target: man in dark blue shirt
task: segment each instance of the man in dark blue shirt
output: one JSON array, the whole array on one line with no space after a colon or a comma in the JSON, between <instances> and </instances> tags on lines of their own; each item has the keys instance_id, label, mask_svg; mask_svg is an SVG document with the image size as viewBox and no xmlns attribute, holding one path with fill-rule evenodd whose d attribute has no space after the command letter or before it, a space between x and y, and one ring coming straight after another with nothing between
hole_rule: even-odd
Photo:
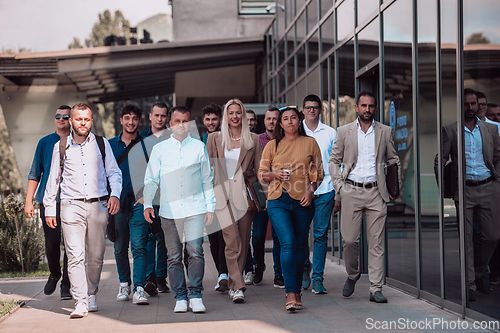
<instances>
[{"instance_id":1,"label":"man in dark blue shirt","mask_svg":"<svg viewBox=\"0 0 500 333\"><path fill-rule=\"evenodd\" d=\"M34 215L33 196L38 186L38 190L35 199L40 205L40 216L43 222L43 226L45 238L45 250L50 272L50 275L44 289L45 295L50 295L55 291L58 280L61 278L60 255L61 233L60 208L58 203L56 212L57 226L53 229L48 227L45 221L45 209L43 205L43 198L47 181L48 180L54 146L62 137L68 136L70 132L70 125L69 121L71 108L66 105L62 105L56 110L55 119L56 132L44 137L38 142L28 179L27 193L25 203L25 213L28 218L32 218ZM61 287L60 285L61 299L72 299L70 292L70 284L67 267L67 257L65 251L64 256Z\"/></svg>"},{"instance_id":2,"label":"man in dark blue shirt","mask_svg":"<svg viewBox=\"0 0 500 333\"><path fill-rule=\"evenodd\" d=\"M165 242L165 237L161 226L157 226L155 234L150 233L148 237L147 250L147 281L145 289L148 294L155 295L157 292L164 293L170 292L166 282L167 272L167 252ZM172 131L166 128L168 121L168 109L166 104L162 102L157 102L152 107L149 117L152 126L146 131L140 133L144 138L144 142L149 156L154 145L170 138ZM153 207L155 212L155 216L159 216L159 192L153 202Z\"/></svg>"},{"instance_id":3,"label":"man in dark blue shirt","mask_svg":"<svg viewBox=\"0 0 500 333\"><path fill-rule=\"evenodd\" d=\"M149 224L144 218L142 192L147 155L142 138L137 129L141 119L142 111L138 106L131 104L125 104L122 109L120 121L124 130L118 136L108 140L122 172L122 190L120 198L120 211L115 215L116 238L114 245L115 257L120 284L117 301L125 301L129 299L131 279L128 254L129 240L133 259L133 281L134 285L133 304L149 304L144 289L146 282L147 256L147 245L149 230Z\"/></svg>"}]
</instances>

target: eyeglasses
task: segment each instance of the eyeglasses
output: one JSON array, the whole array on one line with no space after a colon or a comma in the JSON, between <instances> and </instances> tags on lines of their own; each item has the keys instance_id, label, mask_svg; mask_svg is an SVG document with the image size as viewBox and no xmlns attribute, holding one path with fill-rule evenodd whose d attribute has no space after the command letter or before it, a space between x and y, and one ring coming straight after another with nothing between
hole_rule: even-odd
<instances>
[{"instance_id":1,"label":"eyeglasses","mask_svg":"<svg viewBox=\"0 0 500 333\"><path fill-rule=\"evenodd\" d=\"M479 106L482 107L487 107L487 103L479 103Z\"/></svg>"},{"instance_id":2,"label":"eyeglasses","mask_svg":"<svg viewBox=\"0 0 500 333\"><path fill-rule=\"evenodd\" d=\"M304 106L303 108L306 110L312 110L310 109L316 110L320 109L320 106Z\"/></svg>"},{"instance_id":3,"label":"eyeglasses","mask_svg":"<svg viewBox=\"0 0 500 333\"><path fill-rule=\"evenodd\" d=\"M65 114L64 115L60 114L56 114L55 117L55 119L59 120L62 117L63 120L67 120L71 117L69 115Z\"/></svg>"},{"instance_id":4,"label":"eyeglasses","mask_svg":"<svg viewBox=\"0 0 500 333\"><path fill-rule=\"evenodd\" d=\"M295 106L287 106L280 108L279 111L283 111L291 109L297 109L297 107Z\"/></svg>"}]
</instances>

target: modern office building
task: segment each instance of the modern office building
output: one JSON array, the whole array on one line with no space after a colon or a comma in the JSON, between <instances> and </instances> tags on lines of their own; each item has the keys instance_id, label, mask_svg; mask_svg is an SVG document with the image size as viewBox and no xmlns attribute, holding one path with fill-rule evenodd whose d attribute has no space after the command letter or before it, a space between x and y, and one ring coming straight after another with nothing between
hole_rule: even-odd
<instances>
[{"instance_id":1,"label":"modern office building","mask_svg":"<svg viewBox=\"0 0 500 333\"><path fill-rule=\"evenodd\" d=\"M491 285L492 291L488 296L476 291L476 302L468 301L464 232L465 219L459 217L453 199L444 199L438 183L442 184L442 173L435 177L434 166L435 155L440 155L443 142L441 127L456 122L463 128L463 89L467 87L484 92L491 103L500 103L500 22L497 15L500 9L500 2L493 0L319 0L313 1L279 0L275 18L265 34L266 52L258 98L258 102L276 105L300 105L306 95L313 93L322 97L324 106L323 121L335 128L355 120L354 98L361 89L372 90L378 98L377 120L392 127L395 145L402 164L402 195L389 205L386 235L386 267L387 283L471 318L500 318L500 285ZM341 261L342 257L341 237L337 218L332 223L332 254ZM465 185L465 167L459 166L459 198L463 198L470 186ZM360 262L367 272L366 247L360 254ZM458 141L458 151L464 156L463 130ZM490 264L490 270L500 262L497 256ZM494 228L500 228L500 219L496 218Z\"/></svg>"}]
</instances>

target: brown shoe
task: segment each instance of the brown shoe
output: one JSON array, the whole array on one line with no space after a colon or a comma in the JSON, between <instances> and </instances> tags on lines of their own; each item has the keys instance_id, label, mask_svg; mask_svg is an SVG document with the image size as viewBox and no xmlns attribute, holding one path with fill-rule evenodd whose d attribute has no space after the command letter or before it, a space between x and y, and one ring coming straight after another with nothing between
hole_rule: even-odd
<instances>
[{"instance_id":1,"label":"brown shoe","mask_svg":"<svg viewBox=\"0 0 500 333\"><path fill-rule=\"evenodd\" d=\"M296 310L301 310L303 309L303 305L301 301L301 297L302 295L303 294L299 293L294 294L296 295L296 307L295 305Z\"/></svg>"},{"instance_id":2,"label":"brown shoe","mask_svg":"<svg viewBox=\"0 0 500 333\"><path fill-rule=\"evenodd\" d=\"M286 310L292 312L294 312L296 309L296 294L291 292L286 294Z\"/></svg>"}]
</instances>

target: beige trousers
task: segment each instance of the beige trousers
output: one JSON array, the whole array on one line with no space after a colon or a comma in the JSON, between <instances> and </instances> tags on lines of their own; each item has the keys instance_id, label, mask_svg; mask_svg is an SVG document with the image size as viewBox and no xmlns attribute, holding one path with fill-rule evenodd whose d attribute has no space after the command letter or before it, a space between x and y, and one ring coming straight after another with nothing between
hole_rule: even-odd
<instances>
[{"instance_id":1,"label":"beige trousers","mask_svg":"<svg viewBox=\"0 0 500 333\"><path fill-rule=\"evenodd\" d=\"M105 249L105 238L108 216L107 201L101 202L87 203L80 201L63 199L61 202L61 218L65 247L68 259L68 272L71 285L71 292L77 303L83 303L88 305L88 295L93 295L97 293L102 269ZM85 267L85 258L87 255L87 264Z\"/></svg>"},{"instance_id":2,"label":"beige trousers","mask_svg":"<svg viewBox=\"0 0 500 333\"><path fill-rule=\"evenodd\" d=\"M384 232L387 213L387 205L380 194L378 187L367 189L356 187L346 183L340 190L340 194L342 203L341 216L341 230L343 245L343 254L349 279L356 281L360 277L358 260L359 256L359 248L360 230L363 212L365 213L367 231L368 253L368 266L370 285L370 292L374 293L381 290L384 282L384 244L385 236Z\"/></svg>"}]
</instances>

